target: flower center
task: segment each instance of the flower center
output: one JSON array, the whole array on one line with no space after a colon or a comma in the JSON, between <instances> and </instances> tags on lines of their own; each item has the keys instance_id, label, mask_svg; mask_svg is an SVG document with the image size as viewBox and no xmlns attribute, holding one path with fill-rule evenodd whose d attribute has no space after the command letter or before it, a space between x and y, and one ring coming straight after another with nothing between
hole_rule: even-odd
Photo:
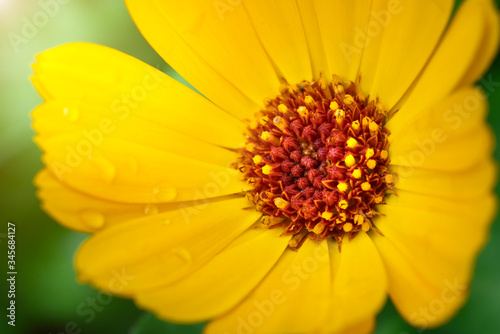
<instances>
[{"instance_id":1,"label":"flower center","mask_svg":"<svg viewBox=\"0 0 500 334\"><path fill-rule=\"evenodd\" d=\"M394 179L387 167L388 161L389 132L384 126L388 114L381 104L365 96L354 83L345 84L335 75L333 80L329 85L322 79L314 82L304 81L297 85L282 85L278 97L265 100L265 107L249 125L246 148L241 149L239 168L247 182L253 186L253 190L247 193L247 198L255 204L256 209L264 214L262 222L270 228L284 227L283 235L293 236L290 242L292 248L299 248L306 238L321 240L333 237L340 246L346 234L351 240L361 231L376 229L371 220L377 214L375 206L384 202L384 197L392 189Z\"/></svg>"}]
</instances>

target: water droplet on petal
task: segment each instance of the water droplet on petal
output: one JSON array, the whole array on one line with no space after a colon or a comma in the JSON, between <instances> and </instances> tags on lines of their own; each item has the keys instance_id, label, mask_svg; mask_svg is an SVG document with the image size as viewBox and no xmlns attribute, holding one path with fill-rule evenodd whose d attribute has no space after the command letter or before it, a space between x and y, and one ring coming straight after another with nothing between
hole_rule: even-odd
<instances>
[{"instance_id":1,"label":"water droplet on petal","mask_svg":"<svg viewBox=\"0 0 500 334\"><path fill-rule=\"evenodd\" d=\"M169 201L175 199L177 195L177 190L170 184L165 182L157 185L153 188L153 194L158 201L158 202Z\"/></svg>"},{"instance_id":2,"label":"water droplet on petal","mask_svg":"<svg viewBox=\"0 0 500 334\"><path fill-rule=\"evenodd\" d=\"M71 107L67 107L63 109L63 115L67 117L71 122L76 122L78 119L80 114L78 109L76 108Z\"/></svg>"},{"instance_id":3,"label":"water droplet on petal","mask_svg":"<svg viewBox=\"0 0 500 334\"><path fill-rule=\"evenodd\" d=\"M172 248L172 253L173 253L183 260L187 264L191 264L192 262L191 254L189 252L186 248L178 247L173 249Z\"/></svg>"},{"instance_id":4,"label":"water droplet on petal","mask_svg":"<svg viewBox=\"0 0 500 334\"><path fill-rule=\"evenodd\" d=\"M108 160L96 152L94 152L94 153L90 158L97 166L99 175L106 183L110 184L114 179L116 175L116 169L114 165Z\"/></svg>"},{"instance_id":5,"label":"water droplet on petal","mask_svg":"<svg viewBox=\"0 0 500 334\"><path fill-rule=\"evenodd\" d=\"M105 218L104 215L98 212L92 211L85 211L80 214L80 218L81 218L84 224L93 229L99 229L103 227L105 222Z\"/></svg>"},{"instance_id":6,"label":"water droplet on petal","mask_svg":"<svg viewBox=\"0 0 500 334\"><path fill-rule=\"evenodd\" d=\"M156 205L151 203L149 204L147 204L144 210L144 213L147 215L153 215L158 214L158 209Z\"/></svg>"}]
</instances>

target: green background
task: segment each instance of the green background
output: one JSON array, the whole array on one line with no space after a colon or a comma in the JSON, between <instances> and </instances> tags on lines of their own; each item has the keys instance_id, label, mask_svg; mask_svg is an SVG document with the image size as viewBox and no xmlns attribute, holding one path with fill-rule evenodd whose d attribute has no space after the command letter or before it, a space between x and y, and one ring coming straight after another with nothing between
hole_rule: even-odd
<instances>
[{"instance_id":1,"label":"green background","mask_svg":"<svg viewBox=\"0 0 500 334\"><path fill-rule=\"evenodd\" d=\"M75 251L86 235L70 231L61 227L40 210L32 182L33 177L42 167L40 160L41 153L32 141L33 133L31 126L30 111L42 101L28 80L34 55L59 44L76 41L89 41L109 46L134 56L150 64L162 64L161 69L175 76L174 72L166 65L141 36L130 18L122 1L116 0L66 0L66 4L60 4L57 13L24 44L19 45L17 52L8 39L9 32L19 34L25 19L30 19L42 9L38 0L0 0L0 227L0 333L70 333L73 325L75 333L127 333L200 333L202 326L178 326L160 322L136 308L131 301L115 298L96 303L93 319L89 321L90 314L83 316L77 314L77 309L91 310L92 299L98 297L98 290L76 283L72 261ZM500 225L498 221L493 225L491 239L478 260L470 298L467 304L450 323L436 330L426 330L425 333L500 333L500 268L498 259L500 254ZM17 249L16 326L14 332L7 322L5 315L7 287L5 277L7 261L6 234L8 221L16 222L17 229ZM378 318L377 334L410 334L423 332L406 325L389 302ZM488 119L498 137L500 130L500 94L496 92L490 96L491 111ZM500 57L490 70L496 83L500 80ZM494 156L499 160L500 152L497 148Z\"/></svg>"}]
</instances>

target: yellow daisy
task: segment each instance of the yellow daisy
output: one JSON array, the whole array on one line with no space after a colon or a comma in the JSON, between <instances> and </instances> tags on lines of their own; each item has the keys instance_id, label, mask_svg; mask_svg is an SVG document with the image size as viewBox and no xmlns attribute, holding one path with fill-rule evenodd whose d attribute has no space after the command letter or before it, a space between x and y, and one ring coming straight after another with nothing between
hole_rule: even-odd
<instances>
[{"instance_id":1,"label":"yellow daisy","mask_svg":"<svg viewBox=\"0 0 500 334\"><path fill-rule=\"evenodd\" d=\"M487 109L486 94L472 85L485 73L498 47L499 16L491 0L465 0L451 21L453 0L281 0L205 0L178 1L126 0L135 23L158 53L202 94L198 94L154 68L117 51L93 44L77 43L57 47L38 56L32 81L45 101L33 113L36 142L42 149L46 168L35 178L44 209L65 227L94 234L81 246L75 260L80 280L120 296L133 298L138 305L169 321L187 323L210 320L205 333L367 333L373 330L376 316L389 295L401 316L418 328L436 327L451 318L466 299L476 256L485 243L497 203L492 191L497 171L491 156L494 139L484 120Z\"/></svg>"}]
</instances>

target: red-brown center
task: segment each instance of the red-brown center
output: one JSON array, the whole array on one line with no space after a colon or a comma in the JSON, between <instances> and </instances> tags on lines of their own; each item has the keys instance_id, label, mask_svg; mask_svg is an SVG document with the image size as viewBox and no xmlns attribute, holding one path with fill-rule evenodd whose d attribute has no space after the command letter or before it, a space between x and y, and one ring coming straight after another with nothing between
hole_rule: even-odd
<instances>
[{"instance_id":1,"label":"red-brown center","mask_svg":"<svg viewBox=\"0 0 500 334\"><path fill-rule=\"evenodd\" d=\"M265 108L256 114L256 119L250 123L246 147L241 150L239 168L247 182L254 188L246 195L264 215L262 221L269 227L284 227L283 235L293 235L289 245L293 248L299 248L306 237L318 240L333 238L341 245L344 237L354 238L360 230L367 231L375 228L371 220L376 215L375 206L384 202L385 195L392 189L394 179L387 169L388 159L388 130L383 127L388 115L381 104L366 97L354 83L344 84L337 76L329 85L322 79L314 82L304 81L298 85L282 85L278 97L265 101Z\"/></svg>"}]
</instances>

